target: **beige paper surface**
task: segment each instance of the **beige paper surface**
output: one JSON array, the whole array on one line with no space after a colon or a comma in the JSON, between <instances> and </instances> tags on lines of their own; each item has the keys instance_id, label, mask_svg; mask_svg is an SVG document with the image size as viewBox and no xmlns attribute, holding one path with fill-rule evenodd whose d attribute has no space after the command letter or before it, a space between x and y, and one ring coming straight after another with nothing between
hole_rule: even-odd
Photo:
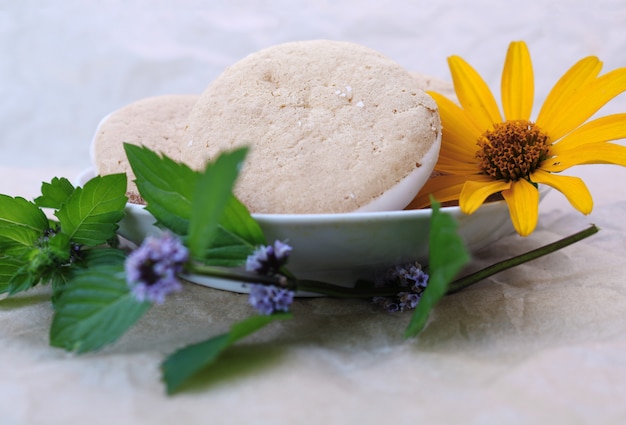
<instances>
[{"instance_id":1,"label":"beige paper surface","mask_svg":"<svg viewBox=\"0 0 626 425\"><path fill-rule=\"evenodd\" d=\"M623 276L626 265L626 195L623 188L603 190L603 175L622 177L611 168L610 173L589 175L597 209L587 218L569 208L558 193L550 193L540 216L540 228L528 238L511 236L476 254L471 268L477 268L539 246L585 228L592 221L603 229L600 233L563 250L495 276L441 301L421 336L405 342L401 335L411 315L384 313L365 300L298 299L293 306L294 320L272 324L233 349L218 370L210 370L179 395L167 399L160 379L159 362L174 349L225 331L230 324L251 314L246 297L189 284L162 306L155 307L122 340L98 353L78 356L48 346L48 330L52 314L45 287L11 299L0 300L0 424L9 424L291 424L351 424L426 423L467 424L588 423L617 424L626 422L626 285ZM7 183L17 170L1 169L1 192L35 194L38 184ZM44 172L29 171L32 183L50 177Z\"/></svg>"}]
</instances>

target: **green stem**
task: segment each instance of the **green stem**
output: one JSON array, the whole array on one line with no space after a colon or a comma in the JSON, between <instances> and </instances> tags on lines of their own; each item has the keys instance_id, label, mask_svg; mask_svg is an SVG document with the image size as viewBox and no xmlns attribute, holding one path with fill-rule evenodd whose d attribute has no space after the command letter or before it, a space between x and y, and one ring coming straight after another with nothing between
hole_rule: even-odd
<instances>
[{"instance_id":1,"label":"green stem","mask_svg":"<svg viewBox=\"0 0 626 425\"><path fill-rule=\"evenodd\" d=\"M600 231L595 225L591 225L589 228L557 241L539 248L520 255L494 264L462 278L456 280L450 284L448 289L447 294L451 294L459 291L469 286L495 274L505 270L538 258L556 251L590 236Z\"/></svg>"},{"instance_id":2,"label":"green stem","mask_svg":"<svg viewBox=\"0 0 626 425\"><path fill-rule=\"evenodd\" d=\"M221 279L247 283L253 283L278 286L285 286L285 280L282 280L277 277L267 276L241 271L231 268L204 265L199 263L193 263L189 266L187 271L191 274L206 276ZM294 284L292 279L286 279L287 284L289 288Z\"/></svg>"},{"instance_id":3,"label":"green stem","mask_svg":"<svg viewBox=\"0 0 626 425\"><path fill-rule=\"evenodd\" d=\"M190 273L239 282L279 286L287 289L315 293L332 297L347 298L370 298L376 296L394 296L406 289L398 286L375 287L372 282L363 281L357 282L356 287L344 287L320 281L303 279L299 280L292 277L280 277L265 276L229 268L225 268L194 263L188 268ZM452 294L495 274L505 270L538 258L556 251L581 240L598 232L598 228L593 225L588 228L577 233L539 248L497 263L454 281L448 287L447 294Z\"/></svg>"},{"instance_id":4,"label":"green stem","mask_svg":"<svg viewBox=\"0 0 626 425\"><path fill-rule=\"evenodd\" d=\"M349 298L368 298L376 296L392 296L403 290L397 286L387 286L383 288L377 288L364 281L361 288L357 287L344 287L320 281L303 279L298 279L287 277L282 278L262 275L241 271L236 269L205 265L198 263L194 263L189 266L188 272L194 274L232 281L248 283L270 285L282 287L292 290L297 290L307 292L316 293L327 296Z\"/></svg>"}]
</instances>

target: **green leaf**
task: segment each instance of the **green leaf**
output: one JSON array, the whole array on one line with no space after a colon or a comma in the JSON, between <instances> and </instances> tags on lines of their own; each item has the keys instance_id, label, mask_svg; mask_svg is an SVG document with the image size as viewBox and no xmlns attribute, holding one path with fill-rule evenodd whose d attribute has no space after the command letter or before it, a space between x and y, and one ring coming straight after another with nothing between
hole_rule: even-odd
<instances>
[{"instance_id":1,"label":"green leaf","mask_svg":"<svg viewBox=\"0 0 626 425\"><path fill-rule=\"evenodd\" d=\"M433 199L429 238L429 280L428 285L423 293L405 332L405 337L411 337L417 335L425 326L431 311L446 293L449 285L461 269L469 260L469 255L461 238L457 233L457 224L451 216L440 212L440 204Z\"/></svg>"},{"instance_id":2,"label":"green leaf","mask_svg":"<svg viewBox=\"0 0 626 425\"><path fill-rule=\"evenodd\" d=\"M257 246L266 244L266 239L262 230L256 221L252 217L247 208L235 197L232 195L227 204L214 238L209 247L200 260L206 264L215 266L232 267L236 267L242 265L246 259L254 250Z\"/></svg>"},{"instance_id":3,"label":"green leaf","mask_svg":"<svg viewBox=\"0 0 626 425\"><path fill-rule=\"evenodd\" d=\"M266 244L266 239L263 231L256 220L251 215L247 207L240 202L236 197L232 196L226 206L226 209L220 223L226 230L237 236L252 247Z\"/></svg>"},{"instance_id":4,"label":"green leaf","mask_svg":"<svg viewBox=\"0 0 626 425\"><path fill-rule=\"evenodd\" d=\"M55 214L58 218L63 232L68 235L72 241L82 245L93 246L105 243L114 236L118 226L118 222L122 219L127 199L125 195L126 189L126 174L113 174L104 176L97 176L86 183L83 188L76 188L69 198Z\"/></svg>"},{"instance_id":5,"label":"green leaf","mask_svg":"<svg viewBox=\"0 0 626 425\"><path fill-rule=\"evenodd\" d=\"M9 296L15 295L16 294L30 289L37 285L40 281L39 276L29 271L28 262L19 268L11 277L8 283L7 288L7 292Z\"/></svg>"},{"instance_id":6,"label":"green leaf","mask_svg":"<svg viewBox=\"0 0 626 425\"><path fill-rule=\"evenodd\" d=\"M289 312L269 315L258 315L250 317L240 322L233 324L229 332L214 337L202 342L185 347L168 356L161 366L163 374L162 378L166 385L167 394L172 394L178 391L181 387L185 383L197 373L216 362L221 354L228 348L245 337L259 330L275 320L289 319L293 316Z\"/></svg>"},{"instance_id":7,"label":"green leaf","mask_svg":"<svg viewBox=\"0 0 626 425\"><path fill-rule=\"evenodd\" d=\"M50 183L42 183L41 191L42 195L34 200L35 204L43 208L48 208L59 209L68 199L74 191L74 187L68 179L54 177Z\"/></svg>"},{"instance_id":8,"label":"green leaf","mask_svg":"<svg viewBox=\"0 0 626 425\"><path fill-rule=\"evenodd\" d=\"M22 255L26 252L43 236L44 232L49 226L48 220L44 213L35 204L20 197L15 198L4 195L0 195L0 251L3 255L14 256Z\"/></svg>"},{"instance_id":9,"label":"green leaf","mask_svg":"<svg viewBox=\"0 0 626 425\"><path fill-rule=\"evenodd\" d=\"M106 248L85 249L82 254L84 267L96 267L122 263L126 260L126 254L122 249Z\"/></svg>"},{"instance_id":10,"label":"green leaf","mask_svg":"<svg viewBox=\"0 0 626 425\"><path fill-rule=\"evenodd\" d=\"M122 260L116 264L104 265L77 272L75 276L60 293L55 304L55 312L50 330L50 345L81 353L100 349L104 346L115 341L137 322L150 307L150 302L138 302L131 293L126 283Z\"/></svg>"},{"instance_id":11,"label":"green leaf","mask_svg":"<svg viewBox=\"0 0 626 425\"><path fill-rule=\"evenodd\" d=\"M219 226L210 247L206 250L203 256L200 260L205 264L214 266L231 267L236 267L242 265L250 254L254 251L255 246L249 243L238 236L226 230L223 227Z\"/></svg>"},{"instance_id":12,"label":"green leaf","mask_svg":"<svg viewBox=\"0 0 626 425\"><path fill-rule=\"evenodd\" d=\"M24 265L24 262L21 260L16 258L4 256L5 257L0 257L0 294L8 292L10 287L10 283L13 278Z\"/></svg>"},{"instance_id":13,"label":"green leaf","mask_svg":"<svg viewBox=\"0 0 626 425\"><path fill-rule=\"evenodd\" d=\"M153 215L159 224L182 236L187 235L189 223L192 213L192 198L196 182L199 178L200 174L183 164L174 161L165 155L161 156L145 147L128 144L124 144L126 155L136 177L135 182L141 195L147 203L146 209Z\"/></svg>"},{"instance_id":14,"label":"green leaf","mask_svg":"<svg viewBox=\"0 0 626 425\"><path fill-rule=\"evenodd\" d=\"M243 148L230 152L221 154L214 162L207 164L205 169L196 183L193 194L192 213L189 228L188 246L193 257L201 258L214 239L218 226L225 215L225 210L228 204L232 204L232 190L240 168L246 156L247 149Z\"/></svg>"}]
</instances>

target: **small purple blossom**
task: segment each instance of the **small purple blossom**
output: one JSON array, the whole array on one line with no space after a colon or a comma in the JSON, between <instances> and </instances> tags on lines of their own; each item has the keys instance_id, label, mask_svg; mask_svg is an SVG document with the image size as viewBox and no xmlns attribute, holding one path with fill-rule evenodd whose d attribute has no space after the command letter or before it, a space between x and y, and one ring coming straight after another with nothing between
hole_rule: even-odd
<instances>
[{"instance_id":1,"label":"small purple blossom","mask_svg":"<svg viewBox=\"0 0 626 425\"><path fill-rule=\"evenodd\" d=\"M287 262L293 247L276 239L273 245L263 246L258 247L252 254L247 257L246 264L246 271L252 272L261 275L275 277L284 278L280 271ZM269 315L277 311L288 311L294 297L294 291L279 286L259 284L250 284L249 303L261 314Z\"/></svg>"},{"instance_id":2,"label":"small purple blossom","mask_svg":"<svg viewBox=\"0 0 626 425\"><path fill-rule=\"evenodd\" d=\"M287 312L293 301L294 295L294 291L289 290L284 288L280 288L276 286L259 284L250 284L249 302L260 314L269 315L277 311Z\"/></svg>"},{"instance_id":3,"label":"small purple blossom","mask_svg":"<svg viewBox=\"0 0 626 425\"><path fill-rule=\"evenodd\" d=\"M420 300L423 292L427 286L429 277L422 269L419 263L415 262L410 264L398 265L390 268L380 275L376 277L375 282L376 286L381 287L392 285L396 285L406 289L406 291L401 291L394 297L374 297L373 302L379 305L388 312L400 312L413 309L416 307Z\"/></svg>"},{"instance_id":4,"label":"small purple blossom","mask_svg":"<svg viewBox=\"0 0 626 425\"><path fill-rule=\"evenodd\" d=\"M133 251L126 259L125 266L127 283L136 299L142 302L146 300L159 304L163 303L167 295L181 290L182 286L177 276L183 269L185 264L188 260L189 254L187 249L178 238L170 233L165 233L159 237L147 237L139 248Z\"/></svg>"},{"instance_id":5,"label":"small purple blossom","mask_svg":"<svg viewBox=\"0 0 626 425\"><path fill-rule=\"evenodd\" d=\"M246 270L252 272L263 275L272 276L278 274L281 268L285 265L292 250L291 246L283 242L276 240L273 245L263 246L258 247L252 254L247 257L246 264Z\"/></svg>"},{"instance_id":6,"label":"small purple blossom","mask_svg":"<svg viewBox=\"0 0 626 425\"><path fill-rule=\"evenodd\" d=\"M386 270L382 275L377 277L376 282L377 286L383 286L391 284L397 284L403 287L408 287L414 292L418 292L424 289L427 285L429 276L422 269L420 264L416 262L402 265L397 265Z\"/></svg>"}]
</instances>

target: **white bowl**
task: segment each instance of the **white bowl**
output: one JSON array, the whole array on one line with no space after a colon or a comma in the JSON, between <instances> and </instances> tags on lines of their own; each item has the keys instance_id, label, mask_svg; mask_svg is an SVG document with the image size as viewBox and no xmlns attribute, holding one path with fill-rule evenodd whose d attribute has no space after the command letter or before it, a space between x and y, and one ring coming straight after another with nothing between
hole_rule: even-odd
<instances>
[{"instance_id":1,"label":"white bowl","mask_svg":"<svg viewBox=\"0 0 626 425\"><path fill-rule=\"evenodd\" d=\"M293 248L287 268L299 278L315 279L342 286L353 286L358 279L371 279L375 273L397 264L416 261L426 265L428 254L428 235L431 209L382 212L361 212L334 214L252 214L266 234L268 243L279 240L289 243ZM452 216L458 222L458 231L470 252L478 250L499 239L514 232L504 200L485 204L471 215L463 214L458 207L442 207L441 211ZM143 206L128 203L125 210L127 216L120 222L119 235L139 245L146 236L161 234L161 230L154 225L155 219ZM207 286L239 292L247 292L246 284L192 275L187 277L190 281ZM94 174L86 171L78 180L84 182Z\"/></svg>"},{"instance_id":2,"label":"white bowl","mask_svg":"<svg viewBox=\"0 0 626 425\"><path fill-rule=\"evenodd\" d=\"M396 264L415 261L426 264L428 255L428 235L431 209L405 211L329 214L252 214L266 234L268 243L279 240L289 243L293 248L287 267L299 278L316 279L343 286L353 286L358 279L371 279L375 273ZM463 214L458 207L445 207L440 210L454 217L458 223L459 233L470 251L475 251L501 238L514 232L506 205L503 200L484 205L472 215ZM147 235L158 235L162 231L154 226L154 218L142 205L128 204L126 208L126 217L121 221L119 232L122 236L139 244ZM247 286L241 283L191 275L187 277L190 281L211 287L239 292L247 292Z\"/></svg>"}]
</instances>

